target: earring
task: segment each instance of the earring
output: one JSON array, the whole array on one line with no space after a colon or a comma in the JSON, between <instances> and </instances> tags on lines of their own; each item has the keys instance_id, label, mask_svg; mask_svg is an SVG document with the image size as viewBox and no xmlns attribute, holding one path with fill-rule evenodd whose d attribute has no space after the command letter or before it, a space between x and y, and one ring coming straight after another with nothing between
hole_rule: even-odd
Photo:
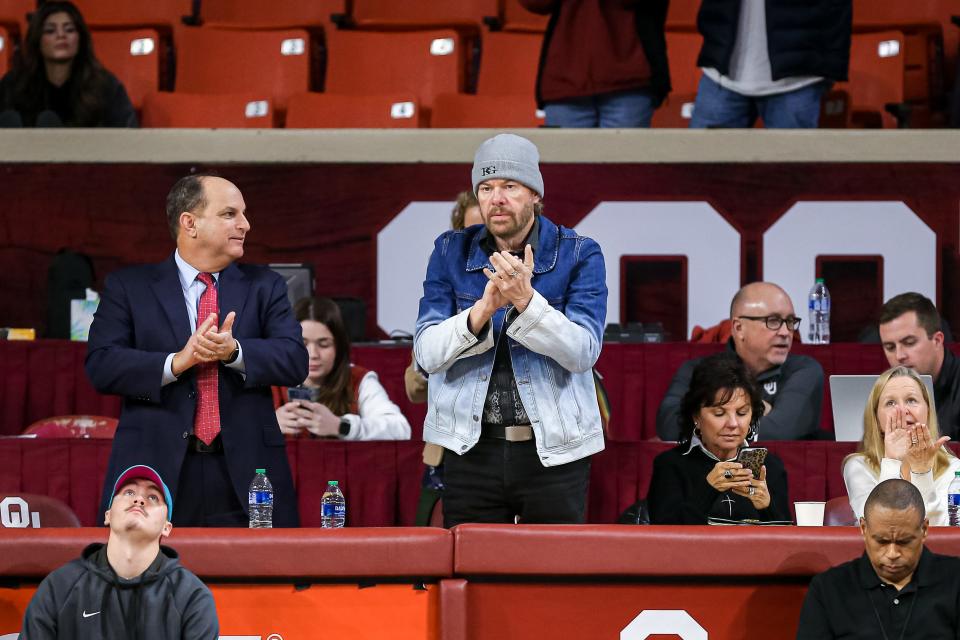
<instances>
[{"instance_id":1,"label":"earring","mask_svg":"<svg viewBox=\"0 0 960 640\"><path fill-rule=\"evenodd\" d=\"M701 432L699 427L699 423L695 421L694 424L694 428L693 433L697 438L701 438Z\"/></svg>"}]
</instances>

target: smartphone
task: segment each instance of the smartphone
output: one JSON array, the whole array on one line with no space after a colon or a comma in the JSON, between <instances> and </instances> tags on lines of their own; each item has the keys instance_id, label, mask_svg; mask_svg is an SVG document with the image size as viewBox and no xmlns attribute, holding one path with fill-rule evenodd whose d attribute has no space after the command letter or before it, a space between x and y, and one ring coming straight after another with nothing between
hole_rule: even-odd
<instances>
[{"instance_id":1,"label":"smartphone","mask_svg":"<svg viewBox=\"0 0 960 640\"><path fill-rule=\"evenodd\" d=\"M755 479L759 479L761 472L761 466L763 465L768 452L767 448L757 447L746 447L741 449L737 457L736 461L742 464L744 468L750 468Z\"/></svg>"},{"instance_id":2,"label":"smartphone","mask_svg":"<svg viewBox=\"0 0 960 640\"><path fill-rule=\"evenodd\" d=\"M318 392L319 390L305 387L287 387L287 394L289 401L300 401L317 402Z\"/></svg>"}]
</instances>

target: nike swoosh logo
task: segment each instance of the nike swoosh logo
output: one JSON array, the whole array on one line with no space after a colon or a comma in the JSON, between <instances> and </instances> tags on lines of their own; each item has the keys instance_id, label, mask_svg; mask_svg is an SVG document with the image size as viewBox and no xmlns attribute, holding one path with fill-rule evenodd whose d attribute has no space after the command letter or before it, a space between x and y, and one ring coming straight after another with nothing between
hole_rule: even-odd
<instances>
[{"instance_id":1,"label":"nike swoosh logo","mask_svg":"<svg viewBox=\"0 0 960 640\"><path fill-rule=\"evenodd\" d=\"M88 614L85 610L81 613L84 618L88 618L99 614L101 612L99 611Z\"/></svg>"}]
</instances>

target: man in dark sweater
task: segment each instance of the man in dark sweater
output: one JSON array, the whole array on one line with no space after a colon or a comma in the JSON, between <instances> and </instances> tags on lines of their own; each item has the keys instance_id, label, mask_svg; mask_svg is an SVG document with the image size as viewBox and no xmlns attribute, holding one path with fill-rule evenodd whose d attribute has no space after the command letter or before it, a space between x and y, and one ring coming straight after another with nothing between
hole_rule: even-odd
<instances>
[{"instance_id":1,"label":"man in dark sweater","mask_svg":"<svg viewBox=\"0 0 960 640\"><path fill-rule=\"evenodd\" d=\"M174 550L160 545L160 539L170 535L173 504L169 490L155 470L148 466L129 467L117 478L105 520L110 529L107 545L91 544L83 552L81 557L54 571L43 580L25 612L21 640L87 639L214 640L220 635L213 595L195 575L181 565Z\"/></svg>"},{"instance_id":2,"label":"man in dark sweater","mask_svg":"<svg viewBox=\"0 0 960 640\"><path fill-rule=\"evenodd\" d=\"M763 390L765 412L759 423L759 440L787 440L818 438L824 378L822 367L810 357L790 354L794 332L800 324L791 301L784 289L772 283L757 282L746 285L735 295L731 304L731 337L727 347L736 353L755 377ZM684 362L675 375L657 413L657 433L662 440L673 441L678 439L680 429L679 418L680 403L689 386L692 373L699 359Z\"/></svg>"},{"instance_id":3,"label":"man in dark sweater","mask_svg":"<svg viewBox=\"0 0 960 640\"><path fill-rule=\"evenodd\" d=\"M945 338L939 314L933 302L919 293L909 292L893 297L883 305L879 320L879 332L884 352L890 366L904 366L912 368L922 375L931 375L934 381L934 395L940 434L949 436L954 440L960 439L960 360L945 345Z\"/></svg>"},{"instance_id":4,"label":"man in dark sweater","mask_svg":"<svg viewBox=\"0 0 960 640\"><path fill-rule=\"evenodd\" d=\"M691 123L691 128L751 127L759 116L767 128L814 128L818 126L821 98L832 82L847 79L852 26L852 0L806 0L802 2L772 2L764 0L702 0L696 24L704 40L697 64L703 70Z\"/></svg>"},{"instance_id":5,"label":"man in dark sweater","mask_svg":"<svg viewBox=\"0 0 960 640\"><path fill-rule=\"evenodd\" d=\"M867 499L860 525L865 544L865 553L859 558L830 569L813 578L802 607L797 634L797 640L817 640L846 639L855 640L941 638L960 638L960 559L931 553L924 545L928 529L923 498L917 488L903 479L889 479L877 485Z\"/></svg>"}]
</instances>

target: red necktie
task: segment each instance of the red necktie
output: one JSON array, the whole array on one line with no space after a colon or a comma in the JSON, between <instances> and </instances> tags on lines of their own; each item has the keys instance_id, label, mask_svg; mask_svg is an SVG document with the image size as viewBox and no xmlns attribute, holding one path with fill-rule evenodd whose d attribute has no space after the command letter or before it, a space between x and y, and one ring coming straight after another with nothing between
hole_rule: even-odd
<instances>
[{"instance_id":1,"label":"red necktie","mask_svg":"<svg viewBox=\"0 0 960 640\"><path fill-rule=\"evenodd\" d=\"M195 416L194 429L194 435L208 446L220 432L219 394L218 387L218 362L204 362L197 365L197 388L198 398ZM211 313L218 313L218 296L213 277L208 273L201 273L196 277L207 286L200 298L197 319L197 326L201 325Z\"/></svg>"}]
</instances>

